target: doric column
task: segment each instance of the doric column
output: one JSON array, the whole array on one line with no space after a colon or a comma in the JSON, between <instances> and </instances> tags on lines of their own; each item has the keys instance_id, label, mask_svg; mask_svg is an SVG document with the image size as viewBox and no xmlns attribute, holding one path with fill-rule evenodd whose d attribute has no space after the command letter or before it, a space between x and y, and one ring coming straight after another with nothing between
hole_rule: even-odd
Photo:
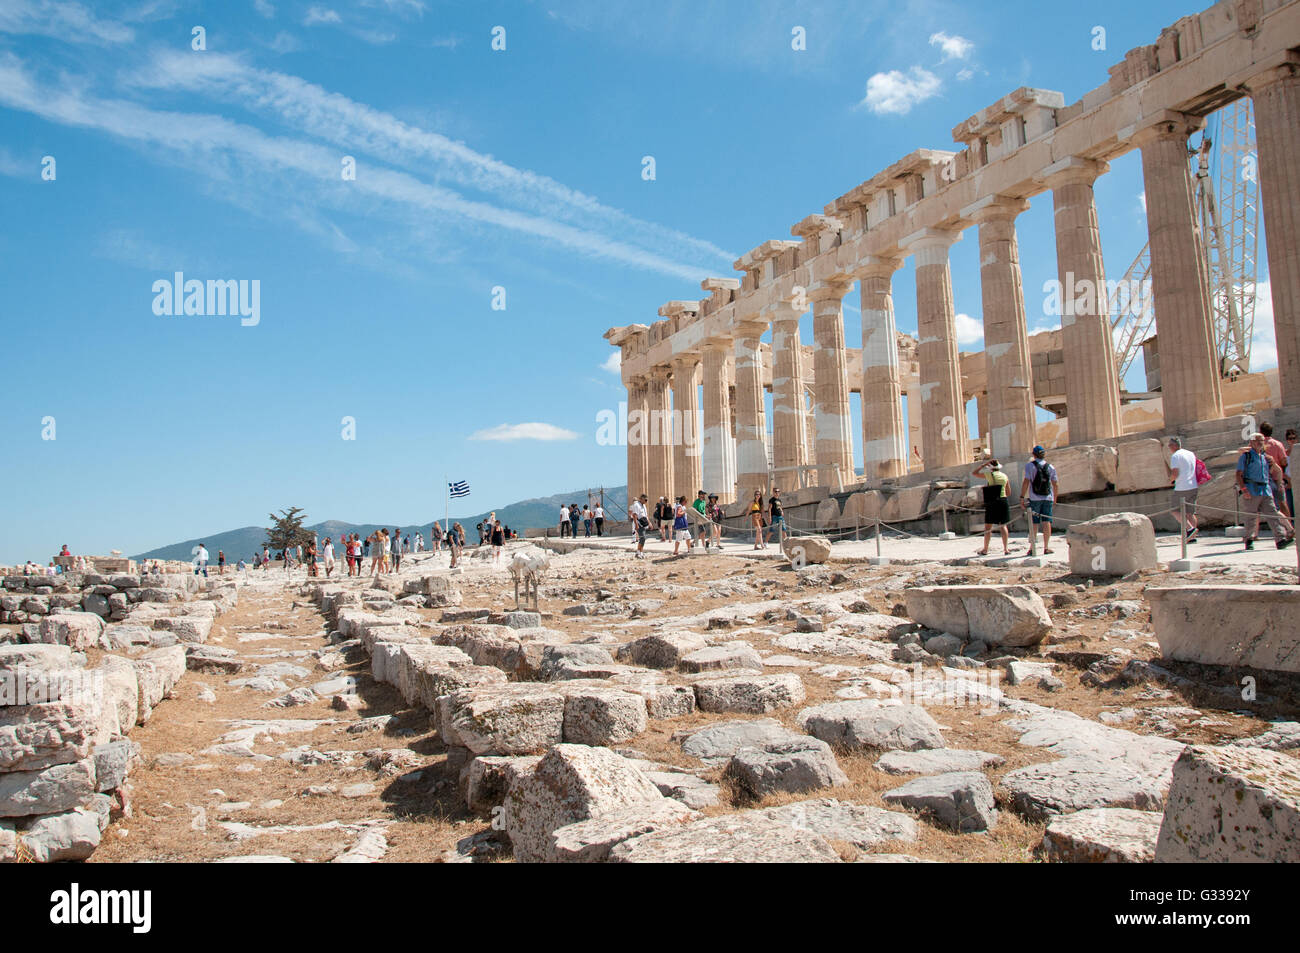
<instances>
[{"instance_id":1,"label":"doric column","mask_svg":"<svg viewBox=\"0 0 1300 953\"><path fill-rule=\"evenodd\" d=\"M826 487L841 486L855 482L846 345L841 301L850 289L849 283L835 282L822 285L809 293L813 303L814 325L814 412L816 424L816 461L819 484Z\"/></svg>"},{"instance_id":2,"label":"doric column","mask_svg":"<svg viewBox=\"0 0 1300 953\"><path fill-rule=\"evenodd\" d=\"M799 327L800 316L793 301L777 302L768 313L772 324L773 459L775 484L791 491L807 485L804 471L799 468L807 466L803 358Z\"/></svg>"},{"instance_id":3,"label":"doric column","mask_svg":"<svg viewBox=\"0 0 1300 953\"><path fill-rule=\"evenodd\" d=\"M1059 280L1061 285L1061 315L1069 442L1075 444L1121 435L1118 383L1093 185L1096 178L1108 169L1107 164L1068 156L1049 167L1043 177L1052 190Z\"/></svg>"},{"instance_id":4,"label":"doric column","mask_svg":"<svg viewBox=\"0 0 1300 953\"><path fill-rule=\"evenodd\" d=\"M731 502L734 493L735 475L734 441L732 437L727 366L732 344L728 339L705 342L702 360L704 429L703 434L702 487L709 493L717 493L721 502Z\"/></svg>"},{"instance_id":5,"label":"doric column","mask_svg":"<svg viewBox=\"0 0 1300 953\"><path fill-rule=\"evenodd\" d=\"M647 406L646 431L646 477L644 490L653 504L660 495L670 495L673 487L673 476L671 414L669 403L669 368L662 366L651 368L646 380Z\"/></svg>"},{"instance_id":6,"label":"doric column","mask_svg":"<svg viewBox=\"0 0 1300 953\"><path fill-rule=\"evenodd\" d=\"M1178 116L1138 132L1133 139L1141 151L1146 197L1153 298L1158 337L1161 388L1165 427L1170 430L1202 420L1220 419L1223 415L1218 359L1209 293L1209 277L1199 225L1187 149L1187 137L1202 121Z\"/></svg>"},{"instance_id":7,"label":"doric column","mask_svg":"<svg viewBox=\"0 0 1300 953\"><path fill-rule=\"evenodd\" d=\"M1300 193L1300 61L1293 56L1291 61L1247 81L1254 102L1259 184L1267 245L1281 401L1284 406L1300 405L1300 202L1296 201Z\"/></svg>"},{"instance_id":8,"label":"doric column","mask_svg":"<svg viewBox=\"0 0 1300 953\"><path fill-rule=\"evenodd\" d=\"M963 403L948 249L960 236L954 231L926 228L910 236L901 244L916 257L918 356L922 405L922 452L925 469L960 465L970 462L969 443Z\"/></svg>"},{"instance_id":9,"label":"doric column","mask_svg":"<svg viewBox=\"0 0 1300 953\"><path fill-rule=\"evenodd\" d=\"M892 275L902 264L898 259L871 259L857 272L860 282L863 379L861 385L864 473L866 480L890 478L906 474L908 469L908 443L902 403L902 386L892 294Z\"/></svg>"},{"instance_id":10,"label":"doric column","mask_svg":"<svg viewBox=\"0 0 1300 953\"><path fill-rule=\"evenodd\" d=\"M760 346L761 337L766 328L765 323L755 320L739 322L734 329L737 464L736 501L749 500L756 489L768 490L768 469L763 385Z\"/></svg>"},{"instance_id":11,"label":"doric column","mask_svg":"<svg viewBox=\"0 0 1300 953\"><path fill-rule=\"evenodd\" d=\"M628 504L644 492L649 492L646 486L647 444L647 385L643 378L633 378L628 381L628 408L627 465Z\"/></svg>"},{"instance_id":12,"label":"doric column","mask_svg":"<svg viewBox=\"0 0 1300 953\"><path fill-rule=\"evenodd\" d=\"M673 498L685 494L692 501L702 484L699 384L700 359L697 354L688 353L675 356L672 361L673 439Z\"/></svg>"},{"instance_id":13,"label":"doric column","mask_svg":"<svg viewBox=\"0 0 1300 953\"><path fill-rule=\"evenodd\" d=\"M1024 456L1036 443L1036 426L1026 314L1015 224L1016 215L1028 208L1028 201L991 196L964 210L963 214L978 223L986 368L987 395L979 400L981 436L989 434L992 456L1001 459Z\"/></svg>"}]
</instances>

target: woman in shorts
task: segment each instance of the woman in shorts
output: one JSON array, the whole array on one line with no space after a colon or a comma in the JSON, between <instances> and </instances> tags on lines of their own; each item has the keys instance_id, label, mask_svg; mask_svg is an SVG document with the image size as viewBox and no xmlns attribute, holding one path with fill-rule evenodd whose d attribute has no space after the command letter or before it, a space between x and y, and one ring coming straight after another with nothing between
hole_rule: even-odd
<instances>
[{"instance_id":1,"label":"woman in shorts","mask_svg":"<svg viewBox=\"0 0 1300 953\"><path fill-rule=\"evenodd\" d=\"M749 513L754 532L754 549L767 549L767 539L766 526L763 515L763 494L761 490L755 490Z\"/></svg>"},{"instance_id":2,"label":"woman in shorts","mask_svg":"<svg viewBox=\"0 0 1300 953\"><path fill-rule=\"evenodd\" d=\"M687 553L691 552L692 541L687 514L686 497L680 496L673 510L674 556L679 555L680 544L684 541L687 546Z\"/></svg>"}]
</instances>

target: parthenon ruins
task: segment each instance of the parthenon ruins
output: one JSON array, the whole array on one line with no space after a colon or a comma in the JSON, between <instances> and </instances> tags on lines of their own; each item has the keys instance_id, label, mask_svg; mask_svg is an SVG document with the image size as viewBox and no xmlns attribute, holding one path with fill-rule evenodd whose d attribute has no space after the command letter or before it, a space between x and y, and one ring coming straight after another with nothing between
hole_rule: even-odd
<instances>
[{"instance_id":1,"label":"parthenon ruins","mask_svg":"<svg viewBox=\"0 0 1300 953\"><path fill-rule=\"evenodd\" d=\"M730 503L777 482L806 502L825 494L970 464L974 454L964 406L976 396L985 450L1000 458L1023 456L1044 437L1034 414L1037 405L1063 418L1047 425L1061 436L1046 445L1105 443L1138 432L1172 431L1223 418L1246 405L1221 378L1187 149L1189 138L1217 108L1250 96L1256 115L1258 170L1278 356L1276 407L1300 404L1300 0L1227 0L1163 29L1155 43L1134 49L1109 70L1109 80L1068 106L1059 92L1021 87L953 128L960 151L917 149L791 227L796 240L766 240L734 262L741 278L706 278L702 301L673 300L658 309L661 320L610 329L604 337L620 348L632 430L627 449L629 494L690 494L705 486ZM1139 149L1146 192L1162 415L1126 426L1112 338L1094 186L1113 158ZM1062 295L1061 329L1029 340L1015 222L1032 197L1051 193L1060 282L1088 293ZM959 356L948 250L971 225L978 228L985 350ZM917 337L897 333L891 280L907 256L915 256ZM857 281L861 294L862 349L846 346L841 302ZM850 392L861 393L863 477L856 475ZM809 351L799 344L799 319L811 308L815 342ZM774 416L769 449L764 392L770 386ZM695 437L702 402L702 440Z\"/></svg>"}]
</instances>

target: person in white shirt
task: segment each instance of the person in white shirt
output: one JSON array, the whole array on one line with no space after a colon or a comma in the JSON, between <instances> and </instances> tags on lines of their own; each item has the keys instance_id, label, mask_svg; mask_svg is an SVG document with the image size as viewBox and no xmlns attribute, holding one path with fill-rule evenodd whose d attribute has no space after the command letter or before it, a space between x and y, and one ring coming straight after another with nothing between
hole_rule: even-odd
<instances>
[{"instance_id":1,"label":"person in white shirt","mask_svg":"<svg viewBox=\"0 0 1300 953\"><path fill-rule=\"evenodd\" d=\"M334 549L331 538L327 537L325 541L323 556L326 577L331 576L335 561Z\"/></svg>"},{"instance_id":2,"label":"person in white shirt","mask_svg":"<svg viewBox=\"0 0 1300 953\"><path fill-rule=\"evenodd\" d=\"M197 550L194 574L198 576L201 572L204 577L207 577L207 565L209 557L206 549L203 543L200 543Z\"/></svg>"},{"instance_id":3,"label":"person in white shirt","mask_svg":"<svg viewBox=\"0 0 1300 953\"><path fill-rule=\"evenodd\" d=\"M570 513L567 504L561 506L560 513L560 534L561 538L565 537L568 533L570 529Z\"/></svg>"},{"instance_id":4,"label":"person in white shirt","mask_svg":"<svg viewBox=\"0 0 1300 953\"><path fill-rule=\"evenodd\" d=\"M415 545L415 551L418 553L423 552L424 544L422 533L417 533Z\"/></svg>"},{"instance_id":5,"label":"person in white shirt","mask_svg":"<svg viewBox=\"0 0 1300 953\"><path fill-rule=\"evenodd\" d=\"M602 505L597 504L594 510L594 518L596 529L596 533L598 537L603 536L603 526L605 515Z\"/></svg>"},{"instance_id":6,"label":"person in white shirt","mask_svg":"<svg viewBox=\"0 0 1300 953\"><path fill-rule=\"evenodd\" d=\"M643 493L639 499L633 500L629 508L629 513L635 530L637 541L636 558L643 559L644 555L643 549L649 524L649 520L647 508L647 496Z\"/></svg>"},{"instance_id":7,"label":"person in white shirt","mask_svg":"<svg viewBox=\"0 0 1300 953\"><path fill-rule=\"evenodd\" d=\"M1172 500L1173 516L1182 523L1182 504L1186 504L1186 540L1191 543L1197 535L1198 525L1195 508L1199 485L1196 478L1197 458L1193 452L1183 447L1181 437L1169 437L1167 445L1171 455L1170 460L1166 467L1169 477L1173 484Z\"/></svg>"}]
</instances>

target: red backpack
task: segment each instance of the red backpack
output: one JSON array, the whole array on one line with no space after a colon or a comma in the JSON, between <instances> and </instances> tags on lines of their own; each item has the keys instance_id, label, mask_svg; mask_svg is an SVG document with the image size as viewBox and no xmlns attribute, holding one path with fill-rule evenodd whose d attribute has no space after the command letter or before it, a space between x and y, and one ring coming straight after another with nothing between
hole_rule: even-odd
<instances>
[{"instance_id":1,"label":"red backpack","mask_svg":"<svg viewBox=\"0 0 1300 953\"><path fill-rule=\"evenodd\" d=\"M1198 487L1212 481L1212 476L1205 464L1201 459L1197 458L1194 471L1196 483Z\"/></svg>"}]
</instances>

